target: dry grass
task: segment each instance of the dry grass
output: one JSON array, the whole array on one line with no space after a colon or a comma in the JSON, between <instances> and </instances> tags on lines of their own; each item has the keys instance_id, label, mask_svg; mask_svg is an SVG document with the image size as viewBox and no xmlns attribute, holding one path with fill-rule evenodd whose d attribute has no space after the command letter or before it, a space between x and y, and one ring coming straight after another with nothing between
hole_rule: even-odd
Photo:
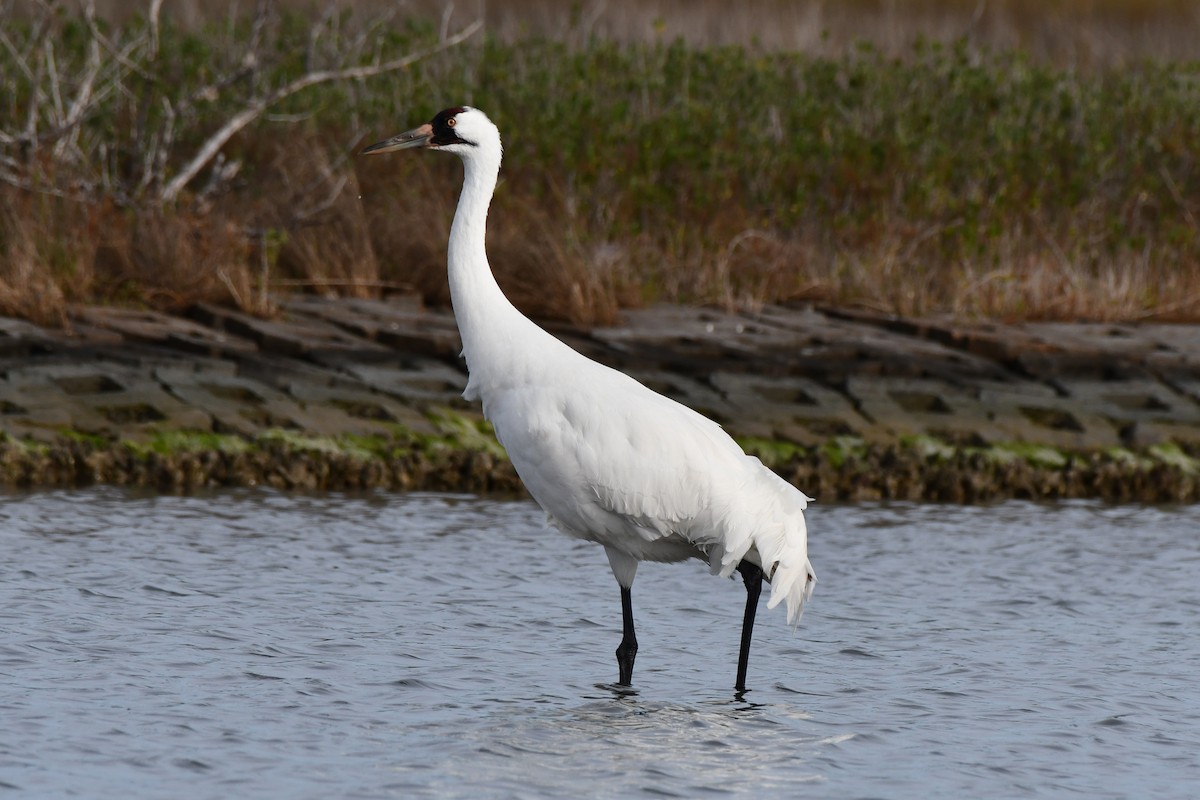
<instances>
[{"instance_id":1,"label":"dry grass","mask_svg":"<svg viewBox=\"0 0 1200 800\"><path fill-rule=\"evenodd\" d=\"M619 308L655 301L710 303L733 309L795 299L857 305L900 314L944 313L997 318L1200 319L1200 136L1197 68L1171 62L1200 57L1200 5L1182 0L1014 0L875 2L660 0L651 3L517 0L485 6L491 38L389 78L306 95L280 110L280 120L246 128L225 149L242 170L209 193L203 173L179 202L156 204L97 191L74 202L70 171L82 163L44 152L36 158L53 191L0 186L0 312L54 324L72 302L128 303L176 310L200 299L271 314L276 292L303 291L364 297L406 289L446 305L445 245L461 175L456 160L433 154L362 160L353 157L356 137L389 135L451 102L480 103L506 131L506 167L492 213L488 251L500 283L521 307L535 315L591 324L612 321ZM183 72L216 63L204 53L236 2L167 1L165 14L195 34L190 66L159 64ZM138 120L132 100L87 131L93 143ZM135 148L116 140L102 164L106 180L141 157ZM437 3L428 30L456 26L477 9L464 3L445 21ZM24 107L17 99L0 101L0 123L22 124ZM231 110L214 102L197 130L204 136ZM373 15L391 4L382 0L345 1L340 6ZM99 9L117 23L129 19L130 5L110 0ZM959 48L912 47L920 39L960 42ZM14 148L0 152L13 165L25 158ZM327 5L283 0L289 8ZM420 17L420 2L401 11Z\"/></svg>"},{"instance_id":2,"label":"dry grass","mask_svg":"<svg viewBox=\"0 0 1200 800\"><path fill-rule=\"evenodd\" d=\"M28 218L13 210L6 197L0 200L5 205L0 224L7 232L0 247L0 314L22 317L41 324L60 325L64 322L67 299L59 284L45 266L46 260L53 255L43 251L41 246L55 241L55 232L43 229L39 230L30 225ZM66 258L81 263L87 263L90 253L68 252Z\"/></svg>"},{"instance_id":3,"label":"dry grass","mask_svg":"<svg viewBox=\"0 0 1200 800\"><path fill-rule=\"evenodd\" d=\"M590 248L575 237L579 229L562 225L555 206L526 195L513 195L503 183L492 209L488 241L489 259L501 285L529 313L540 317L566 319L585 325L614 321L620 305L636 305L636 279L629 271L629 262L603 246ZM358 167L362 211L382 278L389 286L419 292L430 304L449 305L449 292L445 275L445 250L462 174L457 160L437 155L404 157L359 162Z\"/></svg>"},{"instance_id":4,"label":"dry grass","mask_svg":"<svg viewBox=\"0 0 1200 800\"><path fill-rule=\"evenodd\" d=\"M346 167L351 153L334 150L321 141L284 139L265 142L268 152L251 158L261 165L256 176L257 202L241 216L242 225L251 232L263 281L279 286L287 285L322 294L361 297L375 296L387 287L381 278L353 172Z\"/></svg>"},{"instance_id":5,"label":"dry grass","mask_svg":"<svg viewBox=\"0 0 1200 800\"><path fill-rule=\"evenodd\" d=\"M170 208L132 212L106 203L92 205L47 195L32 194L0 186L0 201L5 207L0 226L0 312L45 324L62 324L70 303L108 303L146 305L177 312L198 301L235 302L256 313L267 310L255 302L255 279L250 269L251 244L241 223L223 215Z\"/></svg>"}]
</instances>

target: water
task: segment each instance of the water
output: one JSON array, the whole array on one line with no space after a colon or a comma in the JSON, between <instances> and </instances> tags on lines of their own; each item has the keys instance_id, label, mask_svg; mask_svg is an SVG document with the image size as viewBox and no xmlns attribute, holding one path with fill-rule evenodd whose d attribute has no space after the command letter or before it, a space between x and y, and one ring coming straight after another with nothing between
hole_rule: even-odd
<instances>
[{"instance_id":1,"label":"water","mask_svg":"<svg viewBox=\"0 0 1200 800\"><path fill-rule=\"evenodd\" d=\"M732 694L743 591L739 584L710 577L700 564L643 565L633 591L641 644L632 698L596 687L615 678L620 601L601 549L545 531L532 504L440 496L310 497L245 491L179 499L97 489L0 497L0 786L21 797L225 798L428 797L448 798L631 797L1187 797L1200 790L1200 507L1177 510L1075 503L1058 505L814 507L812 554L820 582L798 634L792 635L778 609L760 614L745 700Z\"/></svg>"}]
</instances>

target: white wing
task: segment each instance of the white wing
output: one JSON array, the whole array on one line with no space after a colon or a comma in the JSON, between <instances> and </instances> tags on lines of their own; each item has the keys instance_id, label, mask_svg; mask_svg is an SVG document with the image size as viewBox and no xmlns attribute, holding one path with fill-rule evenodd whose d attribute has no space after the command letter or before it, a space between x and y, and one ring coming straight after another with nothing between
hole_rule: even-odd
<instances>
[{"instance_id":1,"label":"white wing","mask_svg":"<svg viewBox=\"0 0 1200 800\"><path fill-rule=\"evenodd\" d=\"M553 366L544 363L538 373L554 375L550 383L513 378L483 392L484 408L527 488L558 527L571 534L597 541L642 560L679 560L694 555L707 556L714 572L729 576L744 557L761 563L773 586L769 608L787 597L789 622L796 623L812 587L803 514L808 498L744 452L716 423L619 373L568 351L572 357Z\"/></svg>"}]
</instances>

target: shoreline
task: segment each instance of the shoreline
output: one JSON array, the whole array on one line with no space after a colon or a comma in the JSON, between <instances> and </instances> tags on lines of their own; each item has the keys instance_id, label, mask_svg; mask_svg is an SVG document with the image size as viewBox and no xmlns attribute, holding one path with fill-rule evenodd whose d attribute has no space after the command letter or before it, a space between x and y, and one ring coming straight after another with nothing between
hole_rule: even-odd
<instances>
[{"instance_id":1,"label":"shoreline","mask_svg":"<svg viewBox=\"0 0 1200 800\"><path fill-rule=\"evenodd\" d=\"M550 323L549 328L569 344L719 421L751 452L820 502L897 499L968 503L1006 499L1102 498L1111 502L1190 503L1200 499L1200 326L1039 323L1012 325L887 317L843 309L770 306L751 313L663 306L624 313L619 327L583 329ZM0 319L0 486L17 489L113 484L179 493L220 486L266 486L287 490L424 490L523 495L519 481L479 411L459 398L465 379L454 321L448 312L427 309L411 296L384 301L292 299L278 319L264 320L214 306L196 305L185 317L94 306L73 311L70 331L44 329L15 319Z\"/></svg>"}]
</instances>

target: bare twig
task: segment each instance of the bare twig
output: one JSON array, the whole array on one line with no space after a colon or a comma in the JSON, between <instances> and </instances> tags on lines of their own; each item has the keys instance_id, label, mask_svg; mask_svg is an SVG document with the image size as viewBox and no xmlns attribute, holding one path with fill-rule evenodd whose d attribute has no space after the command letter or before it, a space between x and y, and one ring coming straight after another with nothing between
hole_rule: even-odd
<instances>
[{"instance_id":1,"label":"bare twig","mask_svg":"<svg viewBox=\"0 0 1200 800\"><path fill-rule=\"evenodd\" d=\"M200 201L206 201L217 194L240 172L242 164L239 160L227 161L222 153L218 153L214 160L214 164L208 180L197 196Z\"/></svg>"},{"instance_id":2,"label":"bare twig","mask_svg":"<svg viewBox=\"0 0 1200 800\"><path fill-rule=\"evenodd\" d=\"M22 190L57 197L79 203L87 203L92 201L94 194L90 191L72 191L54 186L35 182L23 175L6 170L0 170L0 181Z\"/></svg>"},{"instance_id":3,"label":"bare twig","mask_svg":"<svg viewBox=\"0 0 1200 800\"><path fill-rule=\"evenodd\" d=\"M161 185L166 172L168 158L174 143L176 114L175 108L168 98L163 97L162 101L164 117L161 126L157 152L151 168L151 174L147 180L147 185L151 180L157 185Z\"/></svg>"},{"instance_id":4,"label":"bare twig","mask_svg":"<svg viewBox=\"0 0 1200 800\"><path fill-rule=\"evenodd\" d=\"M1200 306L1200 292L1174 301L1160 304L1155 308L1137 315L1135 319L1142 321L1159 318L1168 317L1179 312L1187 310L1195 306Z\"/></svg>"},{"instance_id":5,"label":"bare twig","mask_svg":"<svg viewBox=\"0 0 1200 800\"><path fill-rule=\"evenodd\" d=\"M369 42L378 41L378 34L380 30L390 27L393 23L398 12L398 7L394 7L372 19L369 23L352 41L349 48L349 52L353 57L361 54Z\"/></svg>"},{"instance_id":6,"label":"bare twig","mask_svg":"<svg viewBox=\"0 0 1200 800\"><path fill-rule=\"evenodd\" d=\"M338 171L351 157L353 149L348 145L338 149L338 156L330 163L323 165L318 176L292 193L299 197L307 197L313 194L320 184L334 182L334 187L323 200L311 206L292 212L286 227L296 227L307 223L313 217L327 210L335 203L348 181L348 175L344 174L338 176ZM361 140L362 131L357 129L349 139L350 145Z\"/></svg>"},{"instance_id":7,"label":"bare twig","mask_svg":"<svg viewBox=\"0 0 1200 800\"><path fill-rule=\"evenodd\" d=\"M40 87L44 61L39 60L37 66L34 80L31 85L30 102L24 131L21 139L27 142L35 142L38 128L39 111L43 97Z\"/></svg>"},{"instance_id":8,"label":"bare twig","mask_svg":"<svg viewBox=\"0 0 1200 800\"><path fill-rule=\"evenodd\" d=\"M1184 197L1177 184L1165 166L1160 166L1160 173L1172 197L1180 208L1192 228L1200 231L1200 226L1187 201Z\"/></svg>"},{"instance_id":9,"label":"bare twig","mask_svg":"<svg viewBox=\"0 0 1200 800\"><path fill-rule=\"evenodd\" d=\"M230 277L226 269L222 268L218 268L217 273L218 277L227 288L234 300L236 305L243 308L245 307L240 294Z\"/></svg>"},{"instance_id":10,"label":"bare twig","mask_svg":"<svg viewBox=\"0 0 1200 800\"><path fill-rule=\"evenodd\" d=\"M76 145L78 140L78 125L92 105L93 88L102 66L99 43L94 39L89 42L86 71L69 109L61 124L64 131L70 131L70 137L61 139L55 146L54 152L55 158L61 158L67 147Z\"/></svg>"},{"instance_id":11,"label":"bare twig","mask_svg":"<svg viewBox=\"0 0 1200 800\"><path fill-rule=\"evenodd\" d=\"M57 0L50 0L50 2L39 3L42 7L42 14L38 19L32 35L29 39L29 46L20 59L26 63L30 62L34 53L39 49L50 31L55 12L60 4Z\"/></svg>"},{"instance_id":12,"label":"bare twig","mask_svg":"<svg viewBox=\"0 0 1200 800\"><path fill-rule=\"evenodd\" d=\"M32 82L36 79L33 72L30 68L27 60L24 55L19 52L15 45L0 27L0 43L8 52L13 61L22 72L28 81Z\"/></svg>"},{"instance_id":13,"label":"bare twig","mask_svg":"<svg viewBox=\"0 0 1200 800\"><path fill-rule=\"evenodd\" d=\"M52 122L55 127L61 126L65 113L60 86L57 63L54 50L53 40L49 40L43 53L49 80L50 95L53 101Z\"/></svg>"},{"instance_id":14,"label":"bare twig","mask_svg":"<svg viewBox=\"0 0 1200 800\"><path fill-rule=\"evenodd\" d=\"M125 48L119 48L100 30L95 18L93 6L92 13L87 13L87 7L85 7L85 19L88 23L90 35L122 66L129 71L135 73L144 80L153 83L157 83L157 79L148 71L131 59L131 55L147 41L147 37L143 36L135 37Z\"/></svg>"},{"instance_id":15,"label":"bare twig","mask_svg":"<svg viewBox=\"0 0 1200 800\"><path fill-rule=\"evenodd\" d=\"M320 39L324 32L331 27L338 17L338 7L332 2L327 5L320 19L312 25L306 51L305 63L307 71L312 71L316 69L317 50Z\"/></svg>"},{"instance_id":16,"label":"bare twig","mask_svg":"<svg viewBox=\"0 0 1200 800\"><path fill-rule=\"evenodd\" d=\"M349 180L349 175L343 174L338 177L333 186L324 199L311 206L294 211L290 214L289 227L297 227L308 223L314 217L326 211L335 204ZM330 176L322 176L327 180Z\"/></svg>"},{"instance_id":17,"label":"bare twig","mask_svg":"<svg viewBox=\"0 0 1200 800\"><path fill-rule=\"evenodd\" d=\"M159 20L163 0L151 0L148 15L148 19L151 36L151 49L152 57L157 58L160 49ZM93 0L89 0L89 5L92 1Z\"/></svg>"}]
</instances>

